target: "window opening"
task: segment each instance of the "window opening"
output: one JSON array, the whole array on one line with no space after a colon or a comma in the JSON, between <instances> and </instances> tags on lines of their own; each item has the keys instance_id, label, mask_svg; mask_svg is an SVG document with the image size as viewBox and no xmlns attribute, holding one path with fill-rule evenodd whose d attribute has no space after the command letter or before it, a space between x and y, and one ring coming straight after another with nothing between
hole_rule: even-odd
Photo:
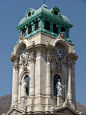
<instances>
[{"instance_id":1,"label":"window opening","mask_svg":"<svg viewBox=\"0 0 86 115\"><path fill-rule=\"evenodd\" d=\"M53 25L53 32L58 33L58 25L54 24Z\"/></svg>"},{"instance_id":2,"label":"window opening","mask_svg":"<svg viewBox=\"0 0 86 115\"><path fill-rule=\"evenodd\" d=\"M35 30L37 30L39 25L39 24L38 20L36 23L35 21Z\"/></svg>"},{"instance_id":3,"label":"window opening","mask_svg":"<svg viewBox=\"0 0 86 115\"><path fill-rule=\"evenodd\" d=\"M61 32L65 32L67 30L63 27L61 27Z\"/></svg>"},{"instance_id":4,"label":"window opening","mask_svg":"<svg viewBox=\"0 0 86 115\"><path fill-rule=\"evenodd\" d=\"M28 15L29 17L31 14L31 12L29 12Z\"/></svg>"},{"instance_id":5,"label":"window opening","mask_svg":"<svg viewBox=\"0 0 86 115\"><path fill-rule=\"evenodd\" d=\"M25 78L25 81L27 85L26 90L26 94L29 95L29 78L28 74Z\"/></svg>"},{"instance_id":6,"label":"window opening","mask_svg":"<svg viewBox=\"0 0 86 115\"><path fill-rule=\"evenodd\" d=\"M56 84L57 84L59 78L61 82L61 79L59 75L55 75L54 78L54 94L56 97L58 93L57 92Z\"/></svg>"},{"instance_id":7,"label":"window opening","mask_svg":"<svg viewBox=\"0 0 86 115\"><path fill-rule=\"evenodd\" d=\"M64 33L66 37L66 29L63 27L61 27L61 32L65 32Z\"/></svg>"},{"instance_id":8,"label":"window opening","mask_svg":"<svg viewBox=\"0 0 86 115\"><path fill-rule=\"evenodd\" d=\"M45 21L45 29L50 30L50 22L49 21Z\"/></svg>"},{"instance_id":9,"label":"window opening","mask_svg":"<svg viewBox=\"0 0 86 115\"><path fill-rule=\"evenodd\" d=\"M58 13L55 9L54 14L57 15L58 15Z\"/></svg>"},{"instance_id":10,"label":"window opening","mask_svg":"<svg viewBox=\"0 0 86 115\"><path fill-rule=\"evenodd\" d=\"M32 31L32 27L31 24L28 28L28 33L29 35Z\"/></svg>"},{"instance_id":11,"label":"window opening","mask_svg":"<svg viewBox=\"0 0 86 115\"><path fill-rule=\"evenodd\" d=\"M25 37L26 31L26 29L23 29L22 32L22 33Z\"/></svg>"}]
</instances>

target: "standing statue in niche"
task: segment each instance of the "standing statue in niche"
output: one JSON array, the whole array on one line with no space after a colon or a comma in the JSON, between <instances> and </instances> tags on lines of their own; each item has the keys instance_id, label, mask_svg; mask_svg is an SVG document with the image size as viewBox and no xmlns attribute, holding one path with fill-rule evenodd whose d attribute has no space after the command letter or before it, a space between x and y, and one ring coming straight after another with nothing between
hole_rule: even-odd
<instances>
[{"instance_id":1,"label":"standing statue in niche","mask_svg":"<svg viewBox=\"0 0 86 115\"><path fill-rule=\"evenodd\" d=\"M27 96L26 91L27 85L25 81L26 80L23 80L22 89L22 97L25 96Z\"/></svg>"},{"instance_id":2,"label":"standing statue in niche","mask_svg":"<svg viewBox=\"0 0 86 115\"><path fill-rule=\"evenodd\" d=\"M58 94L58 95L62 96L62 86L64 89L64 87L61 83L60 79L58 79L58 81L56 85L57 90Z\"/></svg>"}]
</instances>

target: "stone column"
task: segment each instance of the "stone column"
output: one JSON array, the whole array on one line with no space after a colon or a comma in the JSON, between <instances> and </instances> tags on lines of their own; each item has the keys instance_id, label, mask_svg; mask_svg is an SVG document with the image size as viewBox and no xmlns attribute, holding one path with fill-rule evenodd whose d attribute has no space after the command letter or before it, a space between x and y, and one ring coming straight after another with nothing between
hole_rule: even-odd
<instances>
[{"instance_id":1,"label":"stone column","mask_svg":"<svg viewBox=\"0 0 86 115\"><path fill-rule=\"evenodd\" d=\"M50 67L51 63L50 65L51 61L51 56L50 58L49 54L47 54L47 58L46 71L46 111L49 111L51 103L51 97L50 99L51 95L51 65Z\"/></svg>"},{"instance_id":2,"label":"stone column","mask_svg":"<svg viewBox=\"0 0 86 115\"><path fill-rule=\"evenodd\" d=\"M31 71L30 69L31 73L30 84L30 97L34 97L35 93L35 59L33 54L30 59L30 67Z\"/></svg>"},{"instance_id":3,"label":"stone column","mask_svg":"<svg viewBox=\"0 0 86 115\"><path fill-rule=\"evenodd\" d=\"M51 58L49 57L47 57L47 61L46 70L46 94L49 98L51 94L51 84L50 83L51 76L50 72L51 74L50 69L50 64Z\"/></svg>"},{"instance_id":4,"label":"stone column","mask_svg":"<svg viewBox=\"0 0 86 115\"><path fill-rule=\"evenodd\" d=\"M14 62L13 65L13 76L12 89L12 105L13 105L17 104L18 100L18 85L19 73L18 66L18 62Z\"/></svg>"},{"instance_id":5,"label":"stone column","mask_svg":"<svg viewBox=\"0 0 86 115\"><path fill-rule=\"evenodd\" d=\"M57 95L57 107L62 107L63 105L63 100L62 95Z\"/></svg>"},{"instance_id":6,"label":"stone column","mask_svg":"<svg viewBox=\"0 0 86 115\"><path fill-rule=\"evenodd\" d=\"M22 82L20 76L23 70L22 67L22 62L20 62L19 65L19 76L18 89L18 103L20 103L21 99L21 90Z\"/></svg>"},{"instance_id":7,"label":"stone column","mask_svg":"<svg viewBox=\"0 0 86 115\"><path fill-rule=\"evenodd\" d=\"M72 104L72 86L71 73L72 63L68 62L68 87L67 98L70 104L71 102Z\"/></svg>"}]
</instances>

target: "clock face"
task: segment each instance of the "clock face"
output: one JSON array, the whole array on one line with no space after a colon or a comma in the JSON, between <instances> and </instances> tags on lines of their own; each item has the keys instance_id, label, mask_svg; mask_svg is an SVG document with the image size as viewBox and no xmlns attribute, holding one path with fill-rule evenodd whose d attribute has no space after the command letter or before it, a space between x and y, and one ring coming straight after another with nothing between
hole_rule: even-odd
<instances>
[{"instance_id":1,"label":"clock face","mask_svg":"<svg viewBox=\"0 0 86 115\"><path fill-rule=\"evenodd\" d=\"M27 58L28 56L28 51L25 47L21 52L21 57L23 60Z\"/></svg>"},{"instance_id":2,"label":"clock face","mask_svg":"<svg viewBox=\"0 0 86 115\"><path fill-rule=\"evenodd\" d=\"M56 56L60 59L63 59L65 54L64 49L60 46L59 45L55 47L55 52Z\"/></svg>"}]
</instances>

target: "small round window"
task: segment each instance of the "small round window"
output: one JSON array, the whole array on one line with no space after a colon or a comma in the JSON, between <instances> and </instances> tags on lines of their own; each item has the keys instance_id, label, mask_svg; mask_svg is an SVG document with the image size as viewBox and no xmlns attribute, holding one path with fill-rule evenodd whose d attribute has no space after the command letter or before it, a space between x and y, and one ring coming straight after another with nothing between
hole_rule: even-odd
<instances>
[{"instance_id":1,"label":"small round window","mask_svg":"<svg viewBox=\"0 0 86 115\"><path fill-rule=\"evenodd\" d=\"M54 14L57 15L58 15L58 13L55 9Z\"/></svg>"},{"instance_id":2,"label":"small round window","mask_svg":"<svg viewBox=\"0 0 86 115\"><path fill-rule=\"evenodd\" d=\"M31 12L29 12L28 15L29 17L31 14Z\"/></svg>"}]
</instances>

